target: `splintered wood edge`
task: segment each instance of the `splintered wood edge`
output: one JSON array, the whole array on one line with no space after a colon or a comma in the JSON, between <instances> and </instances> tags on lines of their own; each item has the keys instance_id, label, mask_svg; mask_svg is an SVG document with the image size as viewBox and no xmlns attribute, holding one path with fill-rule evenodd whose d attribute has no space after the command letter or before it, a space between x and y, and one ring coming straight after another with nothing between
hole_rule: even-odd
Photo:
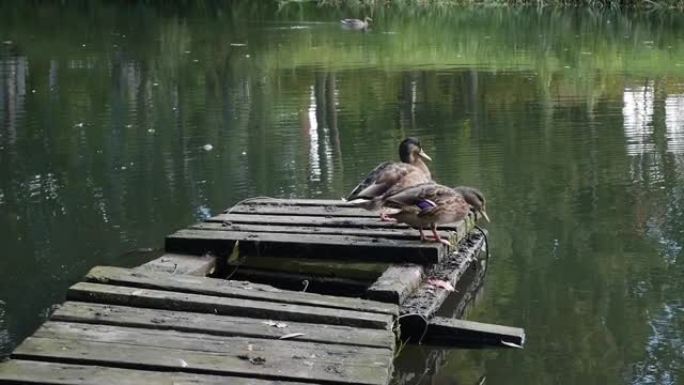
<instances>
[{"instance_id":1,"label":"splintered wood edge","mask_svg":"<svg viewBox=\"0 0 684 385\"><path fill-rule=\"evenodd\" d=\"M423 266L412 264L406 265L392 265L366 290L365 298L389 303L401 304L411 292L417 288L423 279Z\"/></svg>"}]
</instances>

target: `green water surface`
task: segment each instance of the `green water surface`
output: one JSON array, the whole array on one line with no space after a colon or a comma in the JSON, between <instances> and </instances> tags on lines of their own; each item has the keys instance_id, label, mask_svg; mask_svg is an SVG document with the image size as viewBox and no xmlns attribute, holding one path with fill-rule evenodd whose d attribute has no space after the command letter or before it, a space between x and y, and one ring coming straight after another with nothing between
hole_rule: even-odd
<instances>
[{"instance_id":1,"label":"green water surface","mask_svg":"<svg viewBox=\"0 0 684 385\"><path fill-rule=\"evenodd\" d=\"M0 353L7 354L44 320L51 305L63 301L65 289L96 264L133 266L145 261L134 249L160 249L165 235L250 196L340 198L378 162L396 157L396 144L408 134L421 138L435 176L441 183L478 185L488 197L492 258L485 286L468 319L525 327L529 339L524 350L436 350L425 347L408 348L397 362L397 384L488 384L684 384L684 183L684 15L677 13L622 13L581 9L394 7L370 9L343 9L298 2L279 8L276 2L0 1ZM338 18L373 14L374 28L365 33L340 29Z\"/></svg>"}]
</instances>

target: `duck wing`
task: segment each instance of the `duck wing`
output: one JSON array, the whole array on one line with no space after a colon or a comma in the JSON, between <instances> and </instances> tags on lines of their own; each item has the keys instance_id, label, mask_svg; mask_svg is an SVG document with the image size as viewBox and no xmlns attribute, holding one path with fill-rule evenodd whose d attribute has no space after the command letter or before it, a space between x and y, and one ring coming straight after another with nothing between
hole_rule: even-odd
<instances>
[{"instance_id":1,"label":"duck wing","mask_svg":"<svg viewBox=\"0 0 684 385\"><path fill-rule=\"evenodd\" d=\"M371 171L362 182L359 183L346 198L348 201L361 198L366 199L372 199L396 191L395 187L400 188L419 183L425 182L430 179L418 168L409 164L394 162L384 162Z\"/></svg>"}]
</instances>

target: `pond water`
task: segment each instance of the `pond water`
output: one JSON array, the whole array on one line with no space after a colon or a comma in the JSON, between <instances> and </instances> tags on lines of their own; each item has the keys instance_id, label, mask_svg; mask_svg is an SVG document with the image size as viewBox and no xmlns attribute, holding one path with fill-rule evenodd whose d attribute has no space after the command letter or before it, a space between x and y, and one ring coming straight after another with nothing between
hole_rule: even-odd
<instances>
[{"instance_id":1,"label":"pond water","mask_svg":"<svg viewBox=\"0 0 684 385\"><path fill-rule=\"evenodd\" d=\"M435 176L442 183L478 185L488 196L492 259L483 292L468 319L526 327L528 341L525 350L435 350L425 347L409 348L398 362L399 384L497 384L674 384L684 382L684 44L684 15L664 13L637 14L568 9L397 7L371 9L322 7L300 2L278 8L275 2L163 2L1 2L0 14L0 352L6 354L42 322L52 304L61 302L66 288L96 264L134 265L144 261L137 248L161 249L164 235L253 195L338 198L346 194L362 175L382 160L396 158L397 143L409 134L421 138ZM337 19L373 15L373 28L366 33L341 30Z\"/></svg>"}]
</instances>

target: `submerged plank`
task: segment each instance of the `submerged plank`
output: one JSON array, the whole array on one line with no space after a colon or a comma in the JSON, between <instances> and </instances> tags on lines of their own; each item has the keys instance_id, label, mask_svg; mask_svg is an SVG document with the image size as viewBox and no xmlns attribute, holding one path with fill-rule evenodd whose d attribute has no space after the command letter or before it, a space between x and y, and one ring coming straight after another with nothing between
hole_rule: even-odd
<instances>
[{"instance_id":1,"label":"submerged plank","mask_svg":"<svg viewBox=\"0 0 684 385\"><path fill-rule=\"evenodd\" d=\"M220 255L229 253L236 241L240 241L240 252L252 255L287 256L296 255L303 258L317 258L353 260L381 262L429 264L437 262L448 253L448 247L434 242L428 243L406 240L340 235L296 234L260 233L204 230L181 230L166 237L166 251L196 254L204 254L209 252Z\"/></svg>"},{"instance_id":2,"label":"submerged plank","mask_svg":"<svg viewBox=\"0 0 684 385\"><path fill-rule=\"evenodd\" d=\"M151 385L222 385L228 383L232 385L304 385L304 383L267 380L229 376L220 376L178 372L137 370L85 365L33 361L15 360L11 360L4 362L0 362L0 383L16 385L26 384L63 385L138 385L142 384Z\"/></svg>"},{"instance_id":3,"label":"submerged plank","mask_svg":"<svg viewBox=\"0 0 684 385\"><path fill-rule=\"evenodd\" d=\"M328 308L347 309L388 314L398 314L398 307L377 302L357 298L325 296L319 294L279 290L265 285L255 285L248 282L237 282L229 280L179 275L172 275L161 273L139 271L123 268L104 266L99 266L90 270L86 277L88 281L121 285L126 286L157 289L188 293L203 294L225 297L252 299L303 305L319 306Z\"/></svg>"},{"instance_id":4,"label":"submerged plank","mask_svg":"<svg viewBox=\"0 0 684 385\"><path fill-rule=\"evenodd\" d=\"M421 282L423 277L423 267L418 265L393 265L388 268L366 291L365 297L374 300L399 304L403 302L411 292L417 288Z\"/></svg>"},{"instance_id":5,"label":"submerged plank","mask_svg":"<svg viewBox=\"0 0 684 385\"><path fill-rule=\"evenodd\" d=\"M198 276L205 276L212 273L216 267L216 257L211 255L206 255L200 256L194 255L172 254L165 254L160 257L137 267L135 269L140 271L159 272L174 274L179 274Z\"/></svg>"},{"instance_id":6,"label":"submerged plank","mask_svg":"<svg viewBox=\"0 0 684 385\"><path fill-rule=\"evenodd\" d=\"M35 359L58 360L69 363L82 363L105 364L136 369L193 371L197 373L251 376L257 378L343 384L386 384L390 375L393 350L313 343L290 340L270 340L249 338L223 337L155 330L93 325L48 322L16 349L12 357L23 359Z\"/></svg>"},{"instance_id":7,"label":"submerged plank","mask_svg":"<svg viewBox=\"0 0 684 385\"><path fill-rule=\"evenodd\" d=\"M290 321L295 321L386 329L391 325L393 316L389 314L372 313L345 309L338 309L301 305L237 298L221 297L197 294L175 292L129 287L125 287L94 283L82 282L72 285L67 294L67 298L76 301L95 302L109 304L135 306L171 310L189 311Z\"/></svg>"},{"instance_id":8,"label":"submerged plank","mask_svg":"<svg viewBox=\"0 0 684 385\"><path fill-rule=\"evenodd\" d=\"M247 280L251 282L258 282L271 284L290 291L305 291L333 295L337 295L342 292L347 296L360 297L365 291L372 281L366 281L346 278L330 277L322 277L314 274L300 273L295 273L258 269L243 267L239 267L233 275L233 278Z\"/></svg>"},{"instance_id":9,"label":"submerged plank","mask_svg":"<svg viewBox=\"0 0 684 385\"><path fill-rule=\"evenodd\" d=\"M394 347L394 335L387 330L297 322L289 321L285 322L251 318L201 313L185 312L77 302L68 301L55 310L50 319L54 321L59 321L170 330L228 336L254 337L258 338L277 339L292 333L304 333L296 340L314 342L376 347Z\"/></svg>"},{"instance_id":10,"label":"submerged plank","mask_svg":"<svg viewBox=\"0 0 684 385\"><path fill-rule=\"evenodd\" d=\"M525 334L524 330L520 328L465 320L441 317L434 317L430 321L422 343L435 346L480 348L485 347L509 347L522 348L525 341Z\"/></svg>"},{"instance_id":11,"label":"submerged plank","mask_svg":"<svg viewBox=\"0 0 684 385\"><path fill-rule=\"evenodd\" d=\"M311 274L319 277L334 278L345 278L364 281L371 281L375 279L384 272L388 265L385 263L365 262L343 261L337 261L313 259L301 259L294 256L285 260L281 257L255 256L245 255L240 262L230 266L238 265L242 268L250 268L281 272L300 274Z\"/></svg>"}]
</instances>

